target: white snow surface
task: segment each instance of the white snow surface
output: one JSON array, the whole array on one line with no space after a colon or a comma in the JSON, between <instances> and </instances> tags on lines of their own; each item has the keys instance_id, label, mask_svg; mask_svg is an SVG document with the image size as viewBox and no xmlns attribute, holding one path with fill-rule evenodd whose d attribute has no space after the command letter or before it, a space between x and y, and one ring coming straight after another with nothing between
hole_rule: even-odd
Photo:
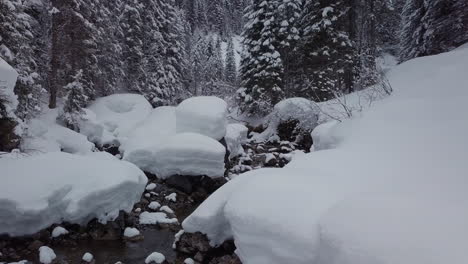
<instances>
[{"instance_id":1,"label":"white snow surface","mask_svg":"<svg viewBox=\"0 0 468 264\"><path fill-rule=\"evenodd\" d=\"M61 152L52 152L50 153L14 158L0 158L0 168L2 168L0 191L0 234L6 233L14 236L32 234L55 223L65 222L84 224L93 218L97 218L104 223L117 217L119 210L130 211L135 203L139 201L147 183L147 179L144 173L132 164L118 160L108 153L90 153L85 156L79 155L73 155ZM25 183L33 187L25 191Z\"/></svg>"},{"instance_id":2,"label":"white snow surface","mask_svg":"<svg viewBox=\"0 0 468 264\"><path fill-rule=\"evenodd\" d=\"M230 151L230 158L232 158L242 154L244 151L242 144L247 143L248 129L245 125L241 124L228 124L225 138L228 150Z\"/></svg>"},{"instance_id":3,"label":"white snow surface","mask_svg":"<svg viewBox=\"0 0 468 264\"><path fill-rule=\"evenodd\" d=\"M140 231L136 228L127 227L126 229L125 227L124 233L124 237L131 238L135 237L140 235Z\"/></svg>"},{"instance_id":4,"label":"white snow surface","mask_svg":"<svg viewBox=\"0 0 468 264\"><path fill-rule=\"evenodd\" d=\"M393 95L375 103L360 115L334 127L343 137L335 144L327 144L333 148L299 156L283 169L263 169L242 174L229 182L207 199L183 224L185 232L202 232L208 234L212 244L218 244L229 238L234 238L238 255L245 264L281 264L285 263L306 264L385 264L389 263L414 264L468 263L468 178L468 115L465 110L468 99L468 49L458 49L448 53L411 60L396 67L387 74L394 89Z\"/></svg>"},{"instance_id":5,"label":"white snow surface","mask_svg":"<svg viewBox=\"0 0 468 264\"><path fill-rule=\"evenodd\" d=\"M88 252L84 254L82 258L83 261L89 263L91 263L93 261L94 257L91 253Z\"/></svg>"},{"instance_id":6,"label":"white snow surface","mask_svg":"<svg viewBox=\"0 0 468 264\"><path fill-rule=\"evenodd\" d=\"M151 105L143 96L135 94L116 94L105 97L99 98L87 108L96 115L95 121L100 124L103 124L105 129L112 135L119 139L119 140L127 138L129 133L133 131L136 127L144 122L153 109Z\"/></svg>"},{"instance_id":7,"label":"white snow surface","mask_svg":"<svg viewBox=\"0 0 468 264\"><path fill-rule=\"evenodd\" d=\"M53 237L51 238L56 238L69 233L69 231L64 228L60 226L58 226L54 228L51 235Z\"/></svg>"},{"instance_id":8,"label":"white snow surface","mask_svg":"<svg viewBox=\"0 0 468 264\"><path fill-rule=\"evenodd\" d=\"M198 97L193 97L185 100L176 107L176 129L177 133L183 133L187 132L198 133L212 138L216 140L220 140L226 135L227 117L227 103L223 100L217 97L209 96L202 96Z\"/></svg>"},{"instance_id":9,"label":"white snow surface","mask_svg":"<svg viewBox=\"0 0 468 264\"><path fill-rule=\"evenodd\" d=\"M167 217L166 213L162 212L144 212L140 214L139 219L139 223L145 225L154 225L159 223L166 224L174 224L179 222L176 218L167 218Z\"/></svg>"},{"instance_id":10,"label":"white snow surface","mask_svg":"<svg viewBox=\"0 0 468 264\"><path fill-rule=\"evenodd\" d=\"M211 138L200 134L190 133L182 133L171 136L165 139L163 145L152 147L146 147L129 155L123 158L137 165L145 171L150 172L156 175L160 178L164 179L173 175L181 175L192 176L205 175L211 177L222 177L224 174L224 158L226 150L222 144Z\"/></svg>"},{"instance_id":11,"label":"white snow surface","mask_svg":"<svg viewBox=\"0 0 468 264\"><path fill-rule=\"evenodd\" d=\"M253 139L257 141L264 141L269 139L277 133L277 129L280 124L287 121L294 120L298 120L298 127L304 130L308 130L312 131L318 124L320 110L317 103L304 98L297 97L295 98L291 98L285 99L276 104L273 110L266 118L266 123L267 129L260 134L254 135Z\"/></svg>"},{"instance_id":12,"label":"white snow surface","mask_svg":"<svg viewBox=\"0 0 468 264\"><path fill-rule=\"evenodd\" d=\"M145 262L146 264L153 263L153 262L159 264L164 262L165 260L165 256L162 254L158 252L152 252L145 260Z\"/></svg>"},{"instance_id":13,"label":"white snow surface","mask_svg":"<svg viewBox=\"0 0 468 264\"><path fill-rule=\"evenodd\" d=\"M44 264L50 264L56 257L56 255L54 251L50 248L46 246L43 246L39 248L39 261Z\"/></svg>"},{"instance_id":14,"label":"white snow surface","mask_svg":"<svg viewBox=\"0 0 468 264\"><path fill-rule=\"evenodd\" d=\"M14 87L15 87L18 74L7 62L0 58L0 98L5 100L5 105L7 114L9 118L15 118L14 112L18 104L17 97L14 92Z\"/></svg>"}]
</instances>

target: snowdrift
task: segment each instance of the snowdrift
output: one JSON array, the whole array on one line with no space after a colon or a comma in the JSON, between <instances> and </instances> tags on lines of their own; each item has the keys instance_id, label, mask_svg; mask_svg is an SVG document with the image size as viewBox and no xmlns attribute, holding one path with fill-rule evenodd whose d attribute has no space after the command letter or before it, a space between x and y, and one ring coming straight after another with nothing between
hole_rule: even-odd
<instances>
[{"instance_id":1,"label":"snowdrift","mask_svg":"<svg viewBox=\"0 0 468 264\"><path fill-rule=\"evenodd\" d=\"M14 89L18 75L18 73L8 64L0 57L0 99L5 100L4 105L6 109L7 117L13 118L15 117L14 112L18 104L17 96L14 93Z\"/></svg>"},{"instance_id":2,"label":"snowdrift","mask_svg":"<svg viewBox=\"0 0 468 264\"><path fill-rule=\"evenodd\" d=\"M142 171L130 163L120 161L105 153L90 153L85 156L68 154L61 152L54 152L45 154L13 159L14 158L0 158L0 167L2 171L0 190L0 234L8 234L14 236L32 234L55 223L66 221L72 223L85 224L93 218L98 218L103 223L116 218L120 210L130 211L135 203L139 201L147 182L147 178Z\"/></svg>"},{"instance_id":3,"label":"snowdrift","mask_svg":"<svg viewBox=\"0 0 468 264\"><path fill-rule=\"evenodd\" d=\"M314 135L322 136L332 129L335 137L329 137L318 151L298 157L283 169L264 169L240 175L222 187L210 197L190 216L182 223L186 232L202 232L208 235L212 244L219 244L227 238L234 238L239 256L245 264L287 263L304 264L363 264L388 263L413 264L468 263L468 177L468 115L465 110L468 99L468 49L459 49L452 52L408 61L389 72L388 77L395 91L392 96L377 102L359 116L340 124L324 127Z\"/></svg>"}]
</instances>

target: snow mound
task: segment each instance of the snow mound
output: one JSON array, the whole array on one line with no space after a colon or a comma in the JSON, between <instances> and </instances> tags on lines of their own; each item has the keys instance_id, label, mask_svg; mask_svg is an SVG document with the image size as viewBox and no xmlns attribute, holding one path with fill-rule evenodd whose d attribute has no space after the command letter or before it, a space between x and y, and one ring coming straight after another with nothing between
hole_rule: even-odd
<instances>
[{"instance_id":1,"label":"snow mound","mask_svg":"<svg viewBox=\"0 0 468 264\"><path fill-rule=\"evenodd\" d=\"M289 98L281 101L275 105L272 112L268 115L266 123L267 129L263 133L254 136L254 139L261 141L268 140L272 136L277 134L278 125L290 121L297 121L296 128L302 131L312 131L318 124L320 110L317 103L304 98Z\"/></svg>"},{"instance_id":2,"label":"snow mound","mask_svg":"<svg viewBox=\"0 0 468 264\"><path fill-rule=\"evenodd\" d=\"M144 122L139 125L128 135L128 139L123 141L120 147L120 151L124 153L124 158L127 157L132 160L131 155L137 155L141 152L150 151L150 149L156 148L164 143L166 139L176 133L176 120L175 107L163 106L154 109L144 121Z\"/></svg>"},{"instance_id":3,"label":"snow mound","mask_svg":"<svg viewBox=\"0 0 468 264\"><path fill-rule=\"evenodd\" d=\"M147 178L141 170L129 163L120 161L105 153L92 153L85 156L68 154L61 152L54 152L15 159L9 158L0 158L0 167L2 171L0 190L0 234L6 233L14 236L32 234L55 223L65 222L84 224L93 218L97 218L104 223L117 217L120 210L130 211L135 203L139 201L147 182ZM24 187L26 183L34 187L25 192Z\"/></svg>"},{"instance_id":4,"label":"snow mound","mask_svg":"<svg viewBox=\"0 0 468 264\"><path fill-rule=\"evenodd\" d=\"M88 252L84 254L82 258L83 261L89 263L91 263L93 261L94 257L91 253Z\"/></svg>"},{"instance_id":5,"label":"snow mound","mask_svg":"<svg viewBox=\"0 0 468 264\"><path fill-rule=\"evenodd\" d=\"M17 97L14 92L14 87L15 87L18 74L7 62L0 58L0 99L4 101L5 110L7 117L11 118L15 118L14 112L18 104ZM0 113L0 117L2 117L1 112Z\"/></svg>"},{"instance_id":6,"label":"snow mound","mask_svg":"<svg viewBox=\"0 0 468 264\"><path fill-rule=\"evenodd\" d=\"M120 144L116 137L110 132L106 129L104 125L99 122L95 113L88 109L84 109L85 113L79 123L79 128L80 134L87 136L88 140L100 146L109 145L118 145Z\"/></svg>"},{"instance_id":7,"label":"snow mound","mask_svg":"<svg viewBox=\"0 0 468 264\"><path fill-rule=\"evenodd\" d=\"M326 123L321 124L316 127L311 133L313 141L313 150L315 151L336 148L343 140L345 136L341 133L348 130L342 128L345 126L350 124L349 120L345 120L344 122L339 122L334 120Z\"/></svg>"},{"instance_id":8,"label":"snow mound","mask_svg":"<svg viewBox=\"0 0 468 264\"><path fill-rule=\"evenodd\" d=\"M468 138L468 117L465 110L468 97L468 49L460 49L440 55L420 58L401 64L387 74L394 89L393 95L375 103L358 116L334 127L335 133L342 136L334 148L299 156L283 169L263 169L239 175L216 191L181 224L186 232L201 232L207 234L212 244L221 244L225 239L234 238L238 255L243 263L350 264L400 263L405 264L468 263L468 195L466 191L468 170ZM287 208L287 212L280 212L281 208Z\"/></svg>"},{"instance_id":9,"label":"snow mound","mask_svg":"<svg viewBox=\"0 0 468 264\"><path fill-rule=\"evenodd\" d=\"M69 233L69 231L62 227L58 226L54 228L52 232L52 238L56 238Z\"/></svg>"},{"instance_id":10,"label":"snow mound","mask_svg":"<svg viewBox=\"0 0 468 264\"><path fill-rule=\"evenodd\" d=\"M216 140L220 140L226 135L227 117L227 103L223 100L219 98L210 96L203 96L201 97L193 97L185 100L179 104L176 110L176 129L177 133L182 133L189 132L198 133L212 138Z\"/></svg>"},{"instance_id":11,"label":"snow mound","mask_svg":"<svg viewBox=\"0 0 468 264\"><path fill-rule=\"evenodd\" d=\"M163 224L174 224L179 222L176 218L167 218L167 217L166 213L162 212L143 212L142 214L141 212L139 219L139 223L145 225L152 225L160 223Z\"/></svg>"},{"instance_id":12,"label":"snow mound","mask_svg":"<svg viewBox=\"0 0 468 264\"><path fill-rule=\"evenodd\" d=\"M230 151L230 158L232 158L242 154L244 151L242 144L247 143L248 129L245 125L241 124L228 124L225 138L228 150Z\"/></svg>"},{"instance_id":13,"label":"snow mound","mask_svg":"<svg viewBox=\"0 0 468 264\"><path fill-rule=\"evenodd\" d=\"M126 155L124 159L135 164L145 171L155 174L160 178L164 179L173 175L183 175L192 176L205 175L211 177L222 177L224 174L224 157L226 149L221 143L209 137L193 133L180 133L167 138L162 145L151 148L147 147L139 151L133 151L130 155Z\"/></svg>"},{"instance_id":14,"label":"snow mound","mask_svg":"<svg viewBox=\"0 0 468 264\"><path fill-rule=\"evenodd\" d=\"M125 227L124 233L124 237L128 238L132 238L140 235L140 231L136 228L127 227L126 229Z\"/></svg>"},{"instance_id":15,"label":"snow mound","mask_svg":"<svg viewBox=\"0 0 468 264\"><path fill-rule=\"evenodd\" d=\"M104 125L105 129L117 138L125 138L132 130L143 122L151 112L152 106L143 96L135 94L117 94L104 97L98 99L87 108L96 114L96 118L97 122Z\"/></svg>"},{"instance_id":16,"label":"snow mound","mask_svg":"<svg viewBox=\"0 0 468 264\"><path fill-rule=\"evenodd\" d=\"M46 246L43 246L39 248L39 261L44 264L48 264L52 263L56 258L56 255L54 251L50 248Z\"/></svg>"},{"instance_id":17,"label":"snow mound","mask_svg":"<svg viewBox=\"0 0 468 264\"><path fill-rule=\"evenodd\" d=\"M151 263L155 263L160 264L164 262L165 260L165 256L162 254L157 252L153 252L145 259L145 263L147 264Z\"/></svg>"}]
</instances>

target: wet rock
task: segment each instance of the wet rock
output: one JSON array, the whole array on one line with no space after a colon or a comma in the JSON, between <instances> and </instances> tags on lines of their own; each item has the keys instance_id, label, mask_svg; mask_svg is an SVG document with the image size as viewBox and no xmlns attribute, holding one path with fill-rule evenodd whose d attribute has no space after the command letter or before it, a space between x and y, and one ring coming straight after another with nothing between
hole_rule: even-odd
<instances>
[{"instance_id":1,"label":"wet rock","mask_svg":"<svg viewBox=\"0 0 468 264\"><path fill-rule=\"evenodd\" d=\"M32 251L36 251L41 247L45 245L44 243L38 240L33 241L28 247L28 250Z\"/></svg>"},{"instance_id":2,"label":"wet rock","mask_svg":"<svg viewBox=\"0 0 468 264\"><path fill-rule=\"evenodd\" d=\"M209 244L209 240L208 239L204 234L200 233L184 233L179 239L179 240L176 245L176 250L183 253L190 255L194 255L201 252L203 253L209 251L211 247ZM194 259L200 262L202 262L196 259Z\"/></svg>"},{"instance_id":3,"label":"wet rock","mask_svg":"<svg viewBox=\"0 0 468 264\"><path fill-rule=\"evenodd\" d=\"M227 255L220 257L212 259L209 263L210 264L242 264L242 263L238 257L234 254L230 255Z\"/></svg>"},{"instance_id":4,"label":"wet rock","mask_svg":"<svg viewBox=\"0 0 468 264\"><path fill-rule=\"evenodd\" d=\"M189 178L190 176L175 175L166 179L166 183L168 186L189 194L191 194L193 190L193 182L194 181Z\"/></svg>"}]
</instances>

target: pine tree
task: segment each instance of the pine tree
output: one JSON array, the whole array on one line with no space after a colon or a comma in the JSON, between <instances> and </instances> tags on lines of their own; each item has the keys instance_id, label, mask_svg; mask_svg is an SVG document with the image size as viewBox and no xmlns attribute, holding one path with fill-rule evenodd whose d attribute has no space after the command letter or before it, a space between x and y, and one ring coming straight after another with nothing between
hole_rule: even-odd
<instances>
[{"instance_id":1,"label":"pine tree","mask_svg":"<svg viewBox=\"0 0 468 264\"><path fill-rule=\"evenodd\" d=\"M62 112L58 119L62 120L69 128L78 131L78 125L84 113L83 109L86 105L88 98L85 93L86 88L83 82L83 72L84 71L80 70L72 77L72 81L63 88L67 93L65 104Z\"/></svg>"},{"instance_id":2,"label":"pine tree","mask_svg":"<svg viewBox=\"0 0 468 264\"><path fill-rule=\"evenodd\" d=\"M254 0L247 10L246 17L247 22L244 29L243 38L244 51L242 57L240 72L241 76L243 89L239 91L238 96L242 110L251 114L263 114L270 110L273 106L283 98L282 81L284 71L283 64L278 48L278 36L276 35L278 26L277 21L275 17L278 4L276 1L272 1Z\"/></svg>"},{"instance_id":3,"label":"pine tree","mask_svg":"<svg viewBox=\"0 0 468 264\"><path fill-rule=\"evenodd\" d=\"M225 76L226 82L232 86L237 86L237 70L235 58L235 53L234 46L232 38L229 38L228 43L226 56L225 69Z\"/></svg>"}]
</instances>

